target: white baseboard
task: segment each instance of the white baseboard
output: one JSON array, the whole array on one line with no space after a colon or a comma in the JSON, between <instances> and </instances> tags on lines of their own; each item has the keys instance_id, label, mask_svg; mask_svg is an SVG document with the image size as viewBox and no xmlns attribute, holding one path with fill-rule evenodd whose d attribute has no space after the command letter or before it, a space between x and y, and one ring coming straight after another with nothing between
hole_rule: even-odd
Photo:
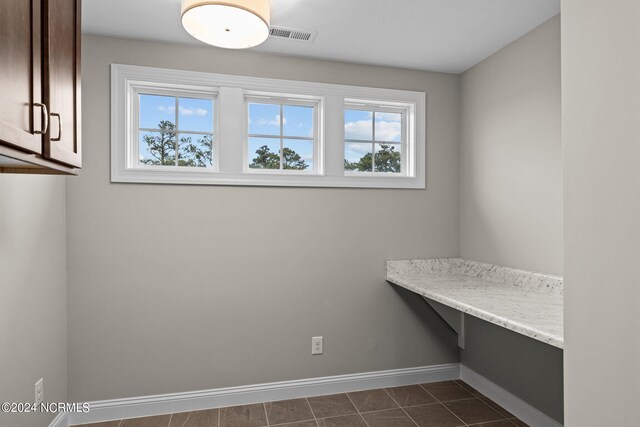
<instances>
[{"instance_id":1,"label":"white baseboard","mask_svg":"<svg viewBox=\"0 0 640 427\"><path fill-rule=\"evenodd\" d=\"M59 414L48 427L66 427L70 425L99 422L213 408L321 395L385 387L432 382L456 379L461 379L532 427L562 427L562 424L554 420L509 392L465 366L456 363L450 364L353 374L289 381L189 392L90 402L90 413L80 413Z\"/></svg>"},{"instance_id":2,"label":"white baseboard","mask_svg":"<svg viewBox=\"0 0 640 427\"><path fill-rule=\"evenodd\" d=\"M460 364L449 364L344 375L243 386L200 391L90 402L90 411L86 413L69 413L66 422L70 425L109 421L126 418L132 418L229 406L345 392L394 386L460 379ZM48 427L66 427L67 424L52 424Z\"/></svg>"},{"instance_id":3,"label":"white baseboard","mask_svg":"<svg viewBox=\"0 0 640 427\"><path fill-rule=\"evenodd\" d=\"M61 412L55 417L49 425L49 427L68 427L69 423L68 422L68 415L67 413L63 413Z\"/></svg>"},{"instance_id":4,"label":"white baseboard","mask_svg":"<svg viewBox=\"0 0 640 427\"><path fill-rule=\"evenodd\" d=\"M562 427L562 424L556 421L514 395L477 373L462 364L460 370L461 379L484 395L492 400L532 427Z\"/></svg>"}]
</instances>

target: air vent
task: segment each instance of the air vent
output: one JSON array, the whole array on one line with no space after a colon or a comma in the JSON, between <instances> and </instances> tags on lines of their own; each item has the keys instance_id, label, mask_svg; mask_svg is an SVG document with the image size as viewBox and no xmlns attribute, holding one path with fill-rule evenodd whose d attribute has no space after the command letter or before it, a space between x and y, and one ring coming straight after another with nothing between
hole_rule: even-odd
<instances>
[{"instance_id":1,"label":"air vent","mask_svg":"<svg viewBox=\"0 0 640 427\"><path fill-rule=\"evenodd\" d=\"M310 43L313 41L317 33L315 31L295 29L282 27L278 27L272 26L270 29L270 37L274 38L285 39L301 42Z\"/></svg>"}]
</instances>

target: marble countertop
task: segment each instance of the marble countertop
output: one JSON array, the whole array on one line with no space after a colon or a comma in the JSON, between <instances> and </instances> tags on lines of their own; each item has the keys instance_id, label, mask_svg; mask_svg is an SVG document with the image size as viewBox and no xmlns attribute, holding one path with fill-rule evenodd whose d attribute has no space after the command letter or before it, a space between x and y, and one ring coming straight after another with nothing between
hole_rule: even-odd
<instances>
[{"instance_id":1,"label":"marble countertop","mask_svg":"<svg viewBox=\"0 0 640 427\"><path fill-rule=\"evenodd\" d=\"M457 258L387 261L387 281L403 287L430 299L497 325L559 348L563 348L563 303L562 278Z\"/></svg>"}]
</instances>

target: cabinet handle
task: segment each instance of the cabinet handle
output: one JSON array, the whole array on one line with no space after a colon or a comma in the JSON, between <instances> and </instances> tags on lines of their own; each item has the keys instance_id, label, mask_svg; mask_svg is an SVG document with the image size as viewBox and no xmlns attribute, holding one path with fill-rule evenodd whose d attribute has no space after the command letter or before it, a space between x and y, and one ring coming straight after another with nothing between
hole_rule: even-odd
<instances>
[{"instance_id":1,"label":"cabinet handle","mask_svg":"<svg viewBox=\"0 0 640 427\"><path fill-rule=\"evenodd\" d=\"M62 136L62 132L61 119L60 114L51 112L53 113L49 114L53 117L57 117L58 121L58 136L55 138L51 138L51 141L60 141Z\"/></svg>"},{"instance_id":2,"label":"cabinet handle","mask_svg":"<svg viewBox=\"0 0 640 427\"><path fill-rule=\"evenodd\" d=\"M38 134L42 135L47 133L49 125L49 115L48 110L46 105L42 103L34 103L34 107L39 107L43 110L41 110L41 115L44 122L44 125L43 130L39 131L35 129L34 134Z\"/></svg>"}]
</instances>

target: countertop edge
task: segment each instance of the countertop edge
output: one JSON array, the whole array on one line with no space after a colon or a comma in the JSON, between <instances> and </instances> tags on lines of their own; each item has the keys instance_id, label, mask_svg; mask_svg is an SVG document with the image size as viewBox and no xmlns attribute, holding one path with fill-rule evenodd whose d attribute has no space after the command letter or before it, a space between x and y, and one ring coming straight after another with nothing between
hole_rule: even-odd
<instances>
[{"instance_id":1,"label":"countertop edge","mask_svg":"<svg viewBox=\"0 0 640 427\"><path fill-rule=\"evenodd\" d=\"M546 333L508 319L446 297L438 293L429 291L419 286L415 286L409 281L405 280L398 276L386 274L386 280L389 282L405 288L422 296L481 319L496 325L536 340L553 346L562 349L564 348L564 342L563 337Z\"/></svg>"}]
</instances>

